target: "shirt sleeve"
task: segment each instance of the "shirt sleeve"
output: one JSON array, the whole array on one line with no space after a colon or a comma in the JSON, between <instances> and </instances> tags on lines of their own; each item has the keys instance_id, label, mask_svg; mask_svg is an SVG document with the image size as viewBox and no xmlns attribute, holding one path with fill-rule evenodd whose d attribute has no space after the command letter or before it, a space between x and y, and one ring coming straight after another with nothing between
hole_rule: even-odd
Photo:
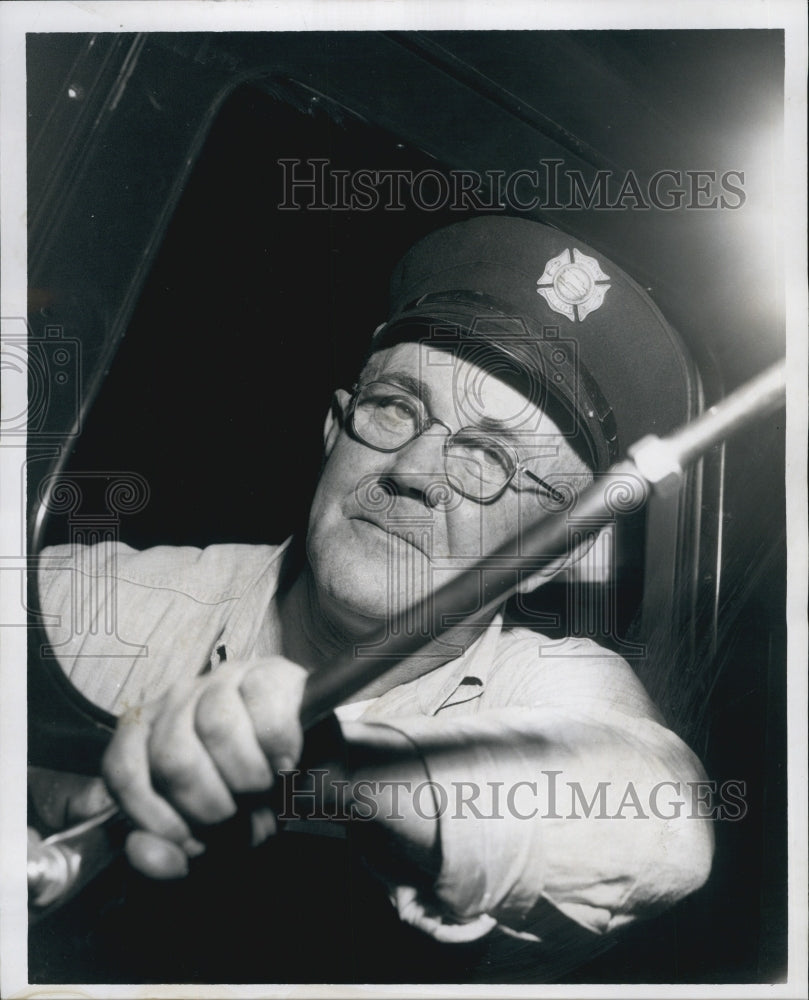
<instances>
[{"instance_id":1,"label":"shirt sleeve","mask_svg":"<svg viewBox=\"0 0 809 1000\"><path fill-rule=\"evenodd\" d=\"M413 741L424 763L431 786L419 797L422 810L430 800L438 818L442 868L430 899L410 887L393 887L391 894L402 918L442 940L469 939L487 933L495 924L516 935L539 940L535 919L548 905L593 933L605 934L637 918L659 912L700 887L710 874L714 836L705 806L705 774L696 756L661 721L625 662L604 652L579 670L569 661L564 667L568 681L558 686L555 701L543 681L520 688L520 699L529 702L543 689L542 702L489 708L454 717L414 716L383 720Z\"/></svg>"}]
</instances>

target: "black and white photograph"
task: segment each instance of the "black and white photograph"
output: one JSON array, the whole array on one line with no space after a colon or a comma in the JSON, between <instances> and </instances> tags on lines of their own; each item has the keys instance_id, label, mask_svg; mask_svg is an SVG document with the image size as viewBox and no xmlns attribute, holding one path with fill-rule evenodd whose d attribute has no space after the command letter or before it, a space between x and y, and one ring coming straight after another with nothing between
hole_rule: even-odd
<instances>
[{"instance_id":1,"label":"black and white photograph","mask_svg":"<svg viewBox=\"0 0 809 1000\"><path fill-rule=\"evenodd\" d=\"M806 664L807 550L806 10L801 2L644 4L278 3L3 3L2 21L2 628L0 988L4 997L549 996L806 996Z\"/></svg>"}]
</instances>

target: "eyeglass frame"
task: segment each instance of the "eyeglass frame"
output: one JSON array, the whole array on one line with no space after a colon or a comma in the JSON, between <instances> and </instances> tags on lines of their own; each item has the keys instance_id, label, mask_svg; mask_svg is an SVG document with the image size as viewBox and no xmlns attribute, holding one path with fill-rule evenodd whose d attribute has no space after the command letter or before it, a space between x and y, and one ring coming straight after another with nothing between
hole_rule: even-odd
<instances>
[{"instance_id":1,"label":"eyeglass frame","mask_svg":"<svg viewBox=\"0 0 809 1000\"><path fill-rule=\"evenodd\" d=\"M384 385L398 388L393 384L380 379L353 387L349 408L346 415L346 424L352 437L359 442L378 452L390 454L400 451L419 438L435 424L445 428L449 435L443 442L442 449L444 460L444 474L451 487L463 496L481 504L491 503L498 499L505 491L519 472L523 473L539 485L546 495L556 502L563 503L566 499L564 495L528 468L511 445L493 438L490 442L508 457L512 468L505 482L493 495L482 497L471 494L456 486L446 467L448 453L455 439L464 432L474 432L485 436L486 432L472 425L462 427L455 431L445 422L431 415L422 400L404 388L399 388L402 395L414 399L419 405L419 410L427 414L427 419L416 433L394 448L386 448L373 444L364 438L356 427L355 418L357 402L362 392L374 385Z\"/></svg>"}]
</instances>

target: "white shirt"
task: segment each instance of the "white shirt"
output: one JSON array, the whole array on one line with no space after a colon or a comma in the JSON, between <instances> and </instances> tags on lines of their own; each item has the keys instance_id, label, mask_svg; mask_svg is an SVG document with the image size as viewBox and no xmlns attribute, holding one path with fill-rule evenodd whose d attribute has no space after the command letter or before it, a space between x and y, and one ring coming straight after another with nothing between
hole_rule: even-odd
<instances>
[{"instance_id":1,"label":"white shirt","mask_svg":"<svg viewBox=\"0 0 809 1000\"><path fill-rule=\"evenodd\" d=\"M401 917L440 940L471 940L498 925L509 933L536 940L542 935L532 918L547 902L583 927L600 934L667 907L703 884L710 869L714 841L709 822L694 813L688 784L705 779L697 758L665 725L629 666L618 656L585 639L551 640L528 629L505 629L498 616L463 655L366 703L343 710L365 722L395 728L415 744L433 784L423 790L438 814L442 865L434 893L427 900L414 886L388 885ZM51 646L67 676L88 699L116 715L165 691L172 683L228 661L250 657L276 590L284 546L217 545L205 549L160 547L138 552L122 544L48 548L41 557L40 601Z\"/></svg>"}]
</instances>

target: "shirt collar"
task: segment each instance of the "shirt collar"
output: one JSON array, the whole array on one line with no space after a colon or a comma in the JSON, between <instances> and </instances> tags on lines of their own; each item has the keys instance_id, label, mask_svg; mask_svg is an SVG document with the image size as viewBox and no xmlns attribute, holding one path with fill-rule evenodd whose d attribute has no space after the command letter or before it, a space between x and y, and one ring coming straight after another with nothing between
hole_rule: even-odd
<instances>
[{"instance_id":1,"label":"shirt collar","mask_svg":"<svg viewBox=\"0 0 809 1000\"><path fill-rule=\"evenodd\" d=\"M292 540L290 537L275 549L268 562L263 569L247 587L237 602L233 612L216 644L216 648L225 647L227 659L232 660L247 658L254 654L255 648L270 605L277 592L284 556Z\"/></svg>"},{"instance_id":2,"label":"shirt collar","mask_svg":"<svg viewBox=\"0 0 809 1000\"><path fill-rule=\"evenodd\" d=\"M426 715L433 715L441 709L462 701L467 701L482 694L488 679L503 624L502 614L498 612L489 624L481 627L481 634L462 655L425 674L413 681L421 712ZM459 688L468 684L472 689L461 696Z\"/></svg>"}]
</instances>

